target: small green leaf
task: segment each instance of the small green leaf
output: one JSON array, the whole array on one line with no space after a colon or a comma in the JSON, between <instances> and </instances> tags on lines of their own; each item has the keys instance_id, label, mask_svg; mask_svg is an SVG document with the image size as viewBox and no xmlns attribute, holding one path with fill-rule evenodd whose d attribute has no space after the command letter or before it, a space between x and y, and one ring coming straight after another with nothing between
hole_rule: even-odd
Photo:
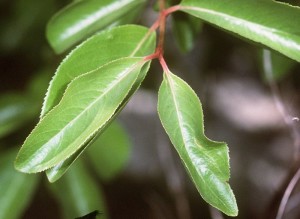
<instances>
[{"instance_id":1,"label":"small green leaf","mask_svg":"<svg viewBox=\"0 0 300 219\"><path fill-rule=\"evenodd\" d=\"M173 19L174 20L173 25L172 25L175 38L180 50L184 53L186 53L190 51L194 46L194 44L196 37L200 31L202 26L201 20L200 20L185 13L181 12L177 13L173 13Z\"/></svg>"},{"instance_id":2,"label":"small green leaf","mask_svg":"<svg viewBox=\"0 0 300 219\"><path fill-rule=\"evenodd\" d=\"M49 185L55 196L58 200L62 207L64 218L68 219L78 217L89 213L95 210L100 210L98 211L102 213L100 218L107 218L108 216L102 191L100 189L100 185L92 178L83 162L79 159L71 170L66 173L64 178L57 182Z\"/></svg>"},{"instance_id":3,"label":"small green leaf","mask_svg":"<svg viewBox=\"0 0 300 219\"><path fill-rule=\"evenodd\" d=\"M43 171L58 164L68 158L88 142L114 115L134 85L145 63L144 58L123 58L110 63L102 67L77 78L70 83L61 102L43 118L28 137L21 148L16 161L15 166L19 171L30 173Z\"/></svg>"},{"instance_id":4,"label":"small green leaf","mask_svg":"<svg viewBox=\"0 0 300 219\"><path fill-rule=\"evenodd\" d=\"M210 140L204 135L203 116L201 104L198 98L192 89L182 80L170 72L165 72L164 79L159 91L158 106L159 117L172 143L175 147L178 153L203 199L229 216L236 216L238 212L235 198L228 182L230 176L229 169L229 164L228 149L225 143L216 142Z\"/></svg>"},{"instance_id":5,"label":"small green leaf","mask_svg":"<svg viewBox=\"0 0 300 219\"><path fill-rule=\"evenodd\" d=\"M41 116L42 117L58 104L68 84L75 78L85 73L93 70L109 62L123 57L138 56L145 56L153 53L155 46L155 33L148 34L148 29L142 26L130 25L118 27L100 33L92 37L73 50L62 62L58 68L53 79L50 84L42 109Z\"/></svg>"},{"instance_id":6,"label":"small green leaf","mask_svg":"<svg viewBox=\"0 0 300 219\"><path fill-rule=\"evenodd\" d=\"M212 24L258 43L263 44L299 62L300 60L300 8L290 6L290 5L269 0L228 0L224 1L216 0L183 0L180 6L181 10L204 20Z\"/></svg>"},{"instance_id":7,"label":"small green leaf","mask_svg":"<svg viewBox=\"0 0 300 219\"><path fill-rule=\"evenodd\" d=\"M0 218L10 219L14 219L21 218L22 213L26 208L29 204L39 180L38 181L39 177L36 175L29 176L18 172L15 170L13 164L17 151L13 150L7 151L1 151L0 155L0 183L1 187L0 192Z\"/></svg>"},{"instance_id":8,"label":"small green leaf","mask_svg":"<svg viewBox=\"0 0 300 219\"><path fill-rule=\"evenodd\" d=\"M129 158L130 152L130 148L131 144L128 135L120 124L113 122L109 127L93 144L89 149L88 153L90 160L101 179L108 181L114 177L123 169L127 162Z\"/></svg>"},{"instance_id":9,"label":"small green leaf","mask_svg":"<svg viewBox=\"0 0 300 219\"><path fill-rule=\"evenodd\" d=\"M150 65L150 61L145 64L141 70L141 72L136 80L127 96L120 105L113 116L102 126L102 128L97 131L91 139L91 140L85 143L81 148L68 158L59 163L46 171L47 177L50 182L54 182L63 176L70 167L78 158L84 151L87 148L99 137L111 123L115 118L122 110L130 99L131 97L140 86L146 75L149 69Z\"/></svg>"},{"instance_id":10,"label":"small green leaf","mask_svg":"<svg viewBox=\"0 0 300 219\"><path fill-rule=\"evenodd\" d=\"M84 1L80 1L74 2L67 6L56 14L48 23L46 32L47 38L53 49L58 53L60 53L64 51L80 41L89 36L93 33L111 24L117 20L145 2L144 0L86 0Z\"/></svg>"}]
</instances>

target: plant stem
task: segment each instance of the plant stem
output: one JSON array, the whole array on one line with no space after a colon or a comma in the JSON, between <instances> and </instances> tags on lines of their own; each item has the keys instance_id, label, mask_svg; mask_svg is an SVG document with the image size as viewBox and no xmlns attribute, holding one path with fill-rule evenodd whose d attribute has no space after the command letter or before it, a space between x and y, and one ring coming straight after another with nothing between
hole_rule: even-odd
<instances>
[{"instance_id":1,"label":"plant stem","mask_svg":"<svg viewBox=\"0 0 300 219\"><path fill-rule=\"evenodd\" d=\"M149 61L147 60L158 59L165 73L169 73L170 71L164 59L164 44L165 40L166 24L166 19L168 15L180 9L180 6L178 5L173 6L166 9L165 6L166 5L165 0L159 0L159 3L160 13L158 18L151 27L149 31L150 33L158 28L159 28L159 36L158 43L156 48L155 53L145 57L144 60Z\"/></svg>"},{"instance_id":2,"label":"plant stem","mask_svg":"<svg viewBox=\"0 0 300 219\"><path fill-rule=\"evenodd\" d=\"M298 170L290 182L286 189L283 197L280 204L276 217L276 219L282 219L287 203L294 188L299 180L300 176L300 169L298 169Z\"/></svg>"}]
</instances>

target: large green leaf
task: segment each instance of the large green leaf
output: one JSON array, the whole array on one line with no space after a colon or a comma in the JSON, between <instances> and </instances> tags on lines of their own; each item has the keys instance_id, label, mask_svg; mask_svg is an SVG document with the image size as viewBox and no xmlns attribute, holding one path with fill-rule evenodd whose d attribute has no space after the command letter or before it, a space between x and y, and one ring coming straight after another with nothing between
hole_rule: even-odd
<instances>
[{"instance_id":1,"label":"large green leaf","mask_svg":"<svg viewBox=\"0 0 300 219\"><path fill-rule=\"evenodd\" d=\"M79 160L73 167L65 176L63 179L55 183L49 185L55 196L58 200L62 207L64 218L68 219L78 217L89 213L95 210L97 210L102 213L100 218L109 218L106 210L104 198L99 185L91 176L88 170L82 161Z\"/></svg>"},{"instance_id":2,"label":"large green leaf","mask_svg":"<svg viewBox=\"0 0 300 219\"><path fill-rule=\"evenodd\" d=\"M148 29L142 26L130 25L118 27L103 32L90 38L75 49L65 58L58 68L53 79L50 84L44 103L41 114L41 118L59 102L67 86L72 80L80 75L95 69L109 62L119 58L130 56L145 56L153 53L155 46L155 33L148 35Z\"/></svg>"},{"instance_id":3,"label":"large green leaf","mask_svg":"<svg viewBox=\"0 0 300 219\"><path fill-rule=\"evenodd\" d=\"M140 74L142 68L145 62L142 58L123 58L110 63L100 68L79 77L72 81L68 87L60 103L43 118L28 137L19 152L15 165L18 170L30 173L43 171L58 164L68 158L83 146L87 142L105 125L116 112L120 105L127 96Z\"/></svg>"},{"instance_id":4,"label":"large green leaf","mask_svg":"<svg viewBox=\"0 0 300 219\"><path fill-rule=\"evenodd\" d=\"M140 86L146 75L149 69L150 65L151 62L149 60L143 67L137 79L136 80L127 96L120 105L114 114L94 135L91 139L87 142L77 151L68 158L62 161L56 165L46 171L47 176L49 181L53 182L57 180L63 176L70 167L89 146L93 144L96 139L97 141L98 135L99 137L111 123L115 118L122 110L130 99L131 97Z\"/></svg>"},{"instance_id":5,"label":"large green leaf","mask_svg":"<svg viewBox=\"0 0 300 219\"><path fill-rule=\"evenodd\" d=\"M300 61L300 8L291 6L287 4L277 2L269 0L205 0L183 0L180 6L181 10L200 18L208 22L246 38L265 45L297 61Z\"/></svg>"},{"instance_id":6,"label":"large green leaf","mask_svg":"<svg viewBox=\"0 0 300 219\"><path fill-rule=\"evenodd\" d=\"M88 153L90 160L101 179L106 181L110 180L114 177L123 169L127 162L129 158L130 152L130 146L131 146L129 138L123 127L119 123L113 122L109 127L94 143L89 149Z\"/></svg>"},{"instance_id":7,"label":"large green leaf","mask_svg":"<svg viewBox=\"0 0 300 219\"><path fill-rule=\"evenodd\" d=\"M32 197L35 189L38 183L39 176L35 175L30 176L20 173L14 169L13 163L17 152L16 150L11 150L7 151L1 151L0 155L0 183L1 187L0 192L0 218L10 219L14 219L21 218L22 213L26 208L29 204Z\"/></svg>"},{"instance_id":8,"label":"large green leaf","mask_svg":"<svg viewBox=\"0 0 300 219\"><path fill-rule=\"evenodd\" d=\"M139 6L145 2L144 0L86 0L72 3L60 11L50 20L48 24L46 33L48 41L56 52L60 53L64 51L81 40L87 37L98 30L105 27L114 22L132 10Z\"/></svg>"},{"instance_id":9,"label":"large green leaf","mask_svg":"<svg viewBox=\"0 0 300 219\"><path fill-rule=\"evenodd\" d=\"M201 104L198 98L192 89L182 80L170 72L165 72L164 79L159 91L158 106L158 110L161 121L171 141L175 147L197 188L202 197L211 205L219 209L226 214L232 216L236 216L238 212L236 201L228 182L230 176L229 169L229 164L228 149L226 144L209 140L204 134L203 117Z\"/></svg>"}]
</instances>

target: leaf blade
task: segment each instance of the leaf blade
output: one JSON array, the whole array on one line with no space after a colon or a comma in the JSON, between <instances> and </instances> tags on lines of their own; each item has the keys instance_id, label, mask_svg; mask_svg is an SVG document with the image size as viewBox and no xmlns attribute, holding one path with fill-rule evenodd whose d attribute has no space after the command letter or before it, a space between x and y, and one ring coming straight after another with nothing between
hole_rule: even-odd
<instances>
[{"instance_id":1,"label":"leaf blade","mask_svg":"<svg viewBox=\"0 0 300 219\"><path fill-rule=\"evenodd\" d=\"M49 42L53 49L58 53L62 52L69 48L94 32L109 25L133 9L139 6L144 3L144 0L101 0L103 1L95 0L88 0L84 1L74 2L64 8L52 17L47 26L46 34Z\"/></svg>"},{"instance_id":2,"label":"leaf blade","mask_svg":"<svg viewBox=\"0 0 300 219\"><path fill-rule=\"evenodd\" d=\"M125 25L127 26L116 27L106 31L104 31L92 37L80 45L69 54L62 62L56 71L55 75L50 83L43 105L41 114L41 118L47 114L53 107L59 103L68 84L77 77L85 73L100 67L105 64L114 60L125 57L140 56L145 56L153 53L155 46L155 33L149 34L147 28L135 25Z\"/></svg>"},{"instance_id":3,"label":"leaf blade","mask_svg":"<svg viewBox=\"0 0 300 219\"><path fill-rule=\"evenodd\" d=\"M203 117L201 103L192 89L181 79L169 72L164 75L164 79L159 91L158 106L159 117L172 143L175 147L197 188L202 197L210 204L224 212L226 214L232 216L236 216L238 212L235 199L231 189L227 182L230 176L229 169L228 149L225 143L215 142L208 139L204 134Z\"/></svg>"},{"instance_id":4,"label":"leaf blade","mask_svg":"<svg viewBox=\"0 0 300 219\"><path fill-rule=\"evenodd\" d=\"M96 132L104 126L115 113L119 106L130 91L145 62L142 58L124 58L110 63L94 71L79 77L70 84L60 104L43 118L25 141L19 152L15 165L18 170L29 173L38 172L48 169L68 158L93 137Z\"/></svg>"},{"instance_id":5,"label":"leaf blade","mask_svg":"<svg viewBox=\"0 0 300 219\"><path fill-rule=\"evenodd\" d=\"M299 62L300 60L300 33L299 28L300 12L300 8L290 6L290 5L273 1L257 0L250 1L244 0L237 0L219 1L217 0L207 1L184 0L181 4L181 10L204 20L217 26L230 31L243 37L267 46ZM279 16L274 16L274 14L281 15Z\"/></svg>"},{"instance_id":6,"label":"leaf blade","mask_svg":"<svg viewBox=\"0 0 300 219\"><path fill-rule=\"evenodd\" d=\"M64 175L70 167L88 147L92 145L111 123L122 110L126 105L134 93L137 91L145 77L149 69L151 62L152 61L148 61L143 67L139 75L132 88L115 113L109 120L106 124L99 129L93 138L67 159L63 161L51 168L45 171L48 179L51 183L56 181Z\"/></svg>"}]
</instances>

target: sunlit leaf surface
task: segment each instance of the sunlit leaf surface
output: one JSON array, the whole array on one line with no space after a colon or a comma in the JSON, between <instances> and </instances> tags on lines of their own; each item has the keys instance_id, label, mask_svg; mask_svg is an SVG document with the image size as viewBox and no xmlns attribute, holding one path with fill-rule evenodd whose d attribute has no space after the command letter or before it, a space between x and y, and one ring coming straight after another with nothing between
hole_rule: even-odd
<instances>
[{"instance_id":1,"label":"sunlit leaf surface","mask_svg":"<svg viewBox=\"0 0 300 219\"><path fill-rule=\"evenodd\" d=\"M41 116L42 117L54 107L60 100L68 84L75 78L85 73L93 70L109 62L123 57L138 56L145 56L153 53L155 46L155 33L148 34L148 29L142 26L130 25L118 27L102 32L99 34L92 37L73 50L62 62L58 68L53 79L50 84L42 109Z\"/></svg>"},{"instance_id":2,"label":"sunlit leaf surface","mask_svg":"<svg viewBox=\"0 0 300 219\"><path fill-rule=\"evenodd\" d=\"M132 10L139 6L145 2L144 0L86 0L72 3L57 13L48 23L46 32L47 38L52 47L57 53L61 53L72 46L100 29L105 27L111 24Z\"/></svg>"},{"instance_id":3,"label":"sunlit leaf surface","mask_svg":"<svg viewBox=\"0 0 300 219\"><path fill-rule=\"evenodd\" d=\"M141 72L145 62L142 58L123 58L115 61L75 79L68 87L62 101L42 119L29 136L20 150L15 165L18 170L30 173L43 171L58 164L69 157L82 147L87 142L93 138L94 134L105 125L116 112L134 85Z\"/></svg>"},{"instance_id":4,"label":"sunlit leaf surface","mask_svg":"<svg viewBox=\"0 0 300 219\"><path fill-rule=\"evenodd\" d=\"M201 195L208 203L217 208L226 214L232 216L236 216L238 212L236 201L228 182L230 176L229 169L229 164L228 149L226 144L209 140L204 134L203 117L201 104L198 98L192 89L182 80L170 72L164 74L164 79L159 91L158 110L161 121L172 143L175 147L198 190Z\"/></svg>"},{"instance_id":5,"label":"sunlit leaf surface","mask_svg":"<svg viewBox=\"0 0 300 219\"><path fill-rule=\"evenodd\" d=\"M224 1L216 0L184 0L181 4L181 10L200 18L219 27L256 42L267 46L297 61L300 61L300 8L291 6L287 4L277 2L269 0L228 0Z\"/></svg>"}]
</instances>

